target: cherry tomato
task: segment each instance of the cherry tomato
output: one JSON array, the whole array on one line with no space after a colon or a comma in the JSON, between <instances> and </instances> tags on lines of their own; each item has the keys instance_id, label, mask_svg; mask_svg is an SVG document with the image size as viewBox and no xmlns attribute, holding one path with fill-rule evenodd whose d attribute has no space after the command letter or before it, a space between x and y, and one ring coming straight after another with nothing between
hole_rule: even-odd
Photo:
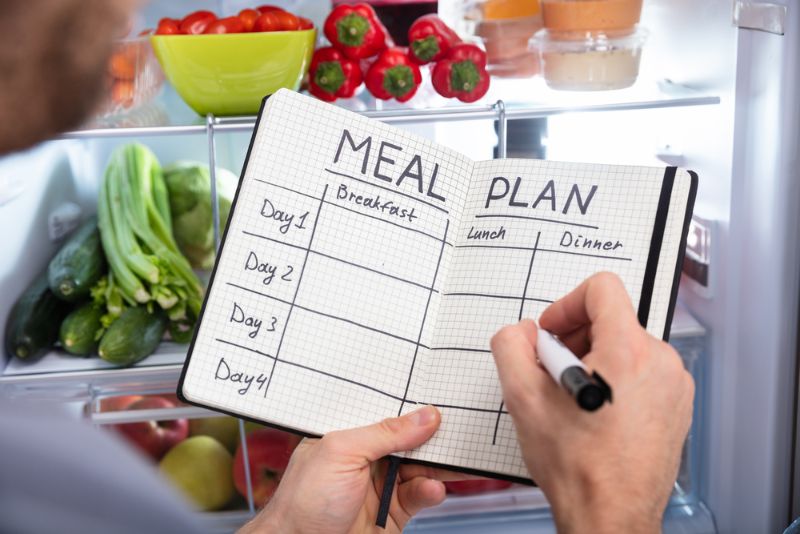
<instances>
[{"instance_id":1,"label":"cherry tomato","mask_svg":"<svg viewBox=\"0 0 800 534\"><path fill-rule=\"evenodd\" d=\"M314 26L313 22L309 19L305 17L298 17L300 22L299 27L300 30L305 30L312 29L315 27Z\"/></svg>"},{"instance_id":2,"label":"cherry tomato","mask_svg":"<svg viewBox=\"0 0 800 534\"><path fill-rule=\"evenodd\" d=\"M159 21L155 34L160 35L172 35L181 33L179 22L173 19L164 18Z\"/></svg>"},{"instance_id":3,"label":"cherry tomato","mask_svg":"<svg viewBox=\"0 0 800 534\"><path fill-rule=\"evenodd\" d=\"M209 11L201 10L192 13L183 18L180 23L180 27L181 33L188 34L202 34L210 23L217 19L216 15Z\"/></svg>"},{"instance_id":4,"label":"cherry tomato","mask_svg":"<svg viewBox=\"0 0 800 534\"><path fill-rule=\"evenodd\" d=\"M133 80L136 74L135 61L132 61L130 55L123 52L121 53L116 53L112 55L109 64L109 72L113 78L124 80Z\"/></svg>"},{"instance_id":5,"label":"cherry tomato","mask_svg":"<svg viewBox=\"0 0 800 534\"><path fill-rule=\"evenodd\" d=\"M139 32L138 36L147 36L153 34L154 30L149 28L148 28Z\"/></svg>"},{"instance_id":6,"label":"cherry tomato","mask_svg":"<svg viewBox=\"0 0 800 534\"><path fill-rule=\"evenodd\" d=\"M257 11L262 14L264 13L271 12L275 12L284 11L283 8L277 6L269 5L261 5L256 8Z\"/></svg>"},{"instance_id":7,"label":"cherry tomato","mask_svg":"<svg viewBox=\"0 0 800 534\"><path fill-rule=\"evenodd\" d=\"M113 103L120 105L126 108L130 107L133 103L134 99L134 86L131 81L123 80L114 81L112 88L111 97Z\"/></svg>"},{"instance_id":8,"label":"cherry tomato","mask_svg":"<svg viewBox=\"0 0 800 534\"><path fill-rule=\"evenodd\" d=\"M244 24L238 16L234 16L215 20L210 23L206 28L203 33L208 34L220 34L241 33L245 31Z\"/></svg>"},{"instance_id":9,"label":"cherry tomato","mask_svg":"<svg viewBox=\"0 0 800 534\"><path fill-rule=\"evenodd\" d=\"M260 15L260 13L254 9L244 9L239 12L238 16L242 23L244 27L244 31L249 32L253 31L256 21Z\"/></svg>"},{"instance_id":10,"label":"cherry tomato","mask_svg":"<svg viewBox=\"0 0 800 534\"><path fill-rule=\"evenodd\" d=\"M281 29L280 22L275 12L267 12L261 14L255 23L254 31L259 32L265 32L278 31Z\"/></svg>"},{"instance_id":11,"label":"cherry tomato","mask_svg":"<svg viewBox=\"0 0 800 534\"><path fill-rule=\"evenodd\" d=\"M284 11L275 12L275 14L278 18L280 26L280 30L285 31L294 31L300 29L300 22L299 18L295 15L291 13Z\"/></svg>"}]
</instances>

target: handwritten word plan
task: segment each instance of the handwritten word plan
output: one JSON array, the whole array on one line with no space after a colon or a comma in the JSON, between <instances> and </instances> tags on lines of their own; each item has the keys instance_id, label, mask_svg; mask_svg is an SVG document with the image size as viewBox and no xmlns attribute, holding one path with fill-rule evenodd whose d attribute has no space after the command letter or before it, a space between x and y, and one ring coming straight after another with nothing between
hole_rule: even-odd
<instances>
[{"instance_id":1,"label":"handwritten word plan","mask_svg":"<svg viewBox=\"0 0 800 534\"><path fill-rule=\"evenodd\" d=\"M613 271L622 278L643 324L657 337L667 332L676 295L679 260L697 184L692 172L671 168L630 167L513 159L480 162L404 131L283 89L266 101L257 124L217 264L181 380L180 392L188 401L311 435L368 424L433 404L442 412L442 427L430 442L406 455L410 459L528 479L505 407L488 341L499 328L524 318L537 318L544 308L597 271Z\"/></svg>"}]
</instances>

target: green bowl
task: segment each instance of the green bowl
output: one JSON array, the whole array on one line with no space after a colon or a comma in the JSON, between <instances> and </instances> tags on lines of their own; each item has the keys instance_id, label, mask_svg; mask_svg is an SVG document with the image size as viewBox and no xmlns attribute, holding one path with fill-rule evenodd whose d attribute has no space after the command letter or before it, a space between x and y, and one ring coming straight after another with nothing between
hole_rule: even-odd
<instances>
[{"instance_id":1,"label":"green bowl","mask_svg":"<svg viewBox=\"0 0 800 534\"><path fill-rule=\"evenodd\" d=\"M238 115L251 115L257 113L262 99L281 88L298 89L308 69L313 54L316 34L314 29L309 30L210 35L159 35L151 37L152 46L168 80L188 105L201 115L212 114L221 116Z\"/></svg>"}]
</instances>

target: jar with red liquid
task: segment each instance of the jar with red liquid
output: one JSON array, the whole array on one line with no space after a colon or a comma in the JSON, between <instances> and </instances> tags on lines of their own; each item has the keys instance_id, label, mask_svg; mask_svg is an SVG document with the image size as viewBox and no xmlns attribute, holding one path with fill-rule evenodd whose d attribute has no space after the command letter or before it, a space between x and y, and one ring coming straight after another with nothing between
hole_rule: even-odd
<instances>
[{"instance_id":1,"label":"jar with red liquid","mask_svg":"<svg viewBox=\"0 0 800 534\"><path fill-rule=\"evenodd\" d=\"M385 25L395 44L399 46L408 46L408 29L417 18L430 13L437 13L438 7L438 0L373 0L369 1L361 0L332 0L333 7L342 4L366 3L371 5L376 12L381 22Z\"/></svg>"}]
</instances>

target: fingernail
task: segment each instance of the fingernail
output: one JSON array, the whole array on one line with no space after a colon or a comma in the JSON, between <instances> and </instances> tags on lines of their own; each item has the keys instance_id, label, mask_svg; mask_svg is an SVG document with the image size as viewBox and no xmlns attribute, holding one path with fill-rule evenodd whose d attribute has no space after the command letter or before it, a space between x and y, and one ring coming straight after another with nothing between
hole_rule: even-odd
<instances>
[{"instance_id":1,"label":"fingernail","mask_svg":"<svg viewBox=\"0 0 800 534\"><path fill-rule=\"evenodd\" d=\"M428 426L435 420L436 416L436 409L432 406L426 406L413 412L408 415L409 420L414 424L418 426Z\"/></svg>"}]
</instances>

